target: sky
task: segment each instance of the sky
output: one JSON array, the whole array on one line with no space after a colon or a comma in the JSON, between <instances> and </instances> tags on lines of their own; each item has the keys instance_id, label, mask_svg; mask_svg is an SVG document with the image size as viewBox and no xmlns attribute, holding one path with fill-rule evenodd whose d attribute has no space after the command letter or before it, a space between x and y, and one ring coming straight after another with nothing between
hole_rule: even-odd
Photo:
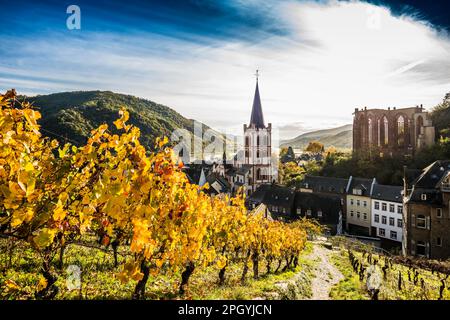
<instances>
[{"instance_id":1,"label":"sky","mask_svg":"<svg viewBox=\"0 0 450 320\"><path fill-rule=\"evenodd\" d=\"M244 123L249 122L255 84L255 70L260 69L259 84L265 120L277 129L281 139L291 138L303 132L349 124L355 108L411 107L422 104L429 109L441 102L445 94L450 91L450 1L357 1L241 0L217 1L208 0L120 1L29 1L17 0L1 3L0 20L0 90L15 88L21 94L31 95L80 90L106 90L138 96L169 106L186 117L201 121L223 132L240 134ZM80 29L68 29L66 21L72 14L65 11L74 4L81 8Z\"/></svg>"}]
</instances>

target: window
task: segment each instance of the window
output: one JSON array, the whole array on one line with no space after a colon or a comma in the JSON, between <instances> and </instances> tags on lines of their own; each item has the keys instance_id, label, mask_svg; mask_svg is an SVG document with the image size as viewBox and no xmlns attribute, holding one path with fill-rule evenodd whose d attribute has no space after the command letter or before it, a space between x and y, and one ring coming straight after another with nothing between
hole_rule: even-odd
<instances>
[{"instance_id":1,"label":"window","mask_svg":"<svg viewBox=\"0 0 450 320\"><path fill-rule=\"evenodd\" d=\"M311 216L311 210L307 210L307 213L306 211L307 216Z\"/></svg>"},{"instance_id":2,"label":"window","mask_svg":"<svg viewBox=\"0 0 450 320\"><path fill-rule=\"evenodd\" d=\"M272 208L273 212L277 212L276 213L278 212L278 207L277 206L273 206Z\"/></svg>"},{"instance_id":3,"label":"window","mask_svg":"<svg viewBox=\"0 0 450 320\"><path fill-rule=\"evenodd\" d=\"M363 219L366 220L367 220L367 213L363 213Z\"/></svg>"},{"instance_id":4,"label":"window","mask_svg":"<svg viewBox=\"0 0 450 320\"><path fill-rule=\"evenodd\" d=\"M393 213L395 212L395 205L394 204L390 204L389 207L389 211Z\"/></svg>"},{"instance_id":5,"label":"window","mask_svg":"<svg viewBox=\"0 0 450 320\"><path fill-rule=\"evenodd\" d=\"M417 228L421 228L425 229L426 227L426 217L423 215L418 215L416 219L416 224Z\"/></svg>"},{"instance_id":6,"label":"window","mask_svg":"<svg viewBox=\"0 0 450 320\"><path fill-rule=\"evenodd\" d=\"M367 201L363 201L363 206L366 207L367 207Z\"/></svg>"},{"instance_id":7,"label":"window","mask_svg":"<svg viewBox=\"0 0 450 320\"><path fill-rule=\"evenodd\" d=\"M436 245L438 246L442 246L442 239L439 237L437 237L436 240Z\"/></svg>"},{"instance_id":8,"label":"window","mask_svg":"<svg viewBox=\"0 0 450 320\"><path fill-rule=\"evenodd\" d=\"M417 241L416 248L416 254L420 256L425 256L426 254L426 246L424 241Z\"/></svg>"},{"instance_id":9,"label":"window","mask_svg":"<svg viewBox=\"0 0 450 320\"><path fill-rule=\"evenodd\" d=\"M397 208L397 213L402 214L403 212L403 206L402 205L398 205Z\"/></svg>"},{"instance_id":10,"label":"window","mask_svg":"<svg viewBox=\"0 0 450 320\"><path fill-rule=\"evenodd\" d=\"M436 211L436 215L438 218L442 218L442 209L441 208L437 208Z\"/></svg>"},{"instance_id":11,"label":"window","mask_svg":"<svg viewBox=\"0 0 450 320\"><path fill-rule=\"evenodd\" d=\"M354 205L354 200L352 199L350 199L350 204L353 205Z\"/></svg>"},{"instance_id":12,"label":"window","mask_svg":"<svg viewBox=\"0 0 450 320\"><path fill-rule=\"evenodd\" d=\"M395 219L392 217L390 217L389 220L389 224L390 226L394 226L395 224Z\"/></svg>"},{"instance_id":13,"label":"window","mask_svg":"<svg viewBox=\"0 0 450 320\"><path fill-rule=\"evenodd\" d=\"M382 209L383 211L387 211L387 204L386 203L382 203Z\"/></svg>"},{"instance_id":14,"label":"window","mask_svg":"<svg viewBox=\"0 0 450 320\"><path fill-rule=\"evenodd\" d=\"M319 217L322 217L322 211L319 210L317 213L318 218Z\"/></svg>"},{"instance_id":15,"label":"window","mask_svg":"<svg viewBox=\"0 0 450 320\"><path fill-rule=\"evenodd\" d=\"M384 228L380 228L379 231L379 236L383 236L384 238L385 234L385 229Z\"/></svg>"},{"instance_id":16,"label":"window","mask_svg":"<svg viewBox=\"0 0 450 320\"><path fill-rule=\"evenodd\" d=\"M361 217L359 210L357 213L357 218L360 219L360 215Z\"/></svg>"},{"instance_id":17,"label":"window","mask_svg":"<svg viewBox=\"0 0 450 320\"><path fill-rule=\"evenodd\" d=\"M362 190L361 190L354 188L353 190L353 194L358 195L362 195Z\"/></svg>"},{"instance_id":18,"label":"window","mask_svg":"<svg viewBox=\"0 0 450 320\"><path fill-rule=\"evenodd\" d=\"M357 206L360 206L360 200L357 200Z\"/></svg>"},{"instance_id":19,"label":"window","mask_svg":"<svg viewBox=\"0 0 450 320\"><path fill-rule=\"evenodd\" d=\"M380 204L377 200L374 205L375 209L379 210L380 208Z\"/></svg>"},{"instance_id":20,"label":"window","mask_svg":"<svg viewBox=\"0 0 450 320\"><path fill-rule=\"evenodd\" d=\"M377 223L379 223L379 219L380 221L379 217L381 217L377 214L375 214L374 217L374 221Z\"/></svg>"},{"instance_id":21,"label":"window","mask_svg":"<svg viewBox=\"0 0 450 320\"><path fill-rule=\"evenodd\" d=\"M387 224L387 217L386 216L382 216L382 224Z\"/></svg>"},{"instance_id":22,"label":"window","mask_svg":"<svg viewBox=\"0 0 450 320\"><path fill-rule=\"evenodd\" d=\"M297 208L297 209L296 211L299 216L301 213L301 208Z\"/></svg>"},{"instance_id":23,"label":"window","mask_svg":"<svg viewBox=\"0 0 450 320\"><path fill-rule=\"evenodd\" d=\"M395 231L390 231L390 238L394 240L397 240L397 232Z\"/></svg>"},{"instance_id":24,"label":"window","mask_svg":"<svg viewBox=\"0 0 450 320\"><path fill-rule=\"evenodd\" d=\"M422 201L426 201L427 199L427 195L425 194L421 194L421 199Z\"/></svg>"},{"instance_id":25,"label":"window","mask_svg":"<svg viewBox=\"0 0 450 320\"><path fill-rule=\"evenodd\" d=\"M285 215L286 211L286 208L283 207L282 209L282 213L284 213Z\"/></svg>"},{"instance_id":26,"label":"window","mask_svg":"<svg viewBox=\"0 0 450 320\"><path fill-rule=\"evenodd\" d=\"M352 209L350 212L350 216L353 217L354 217L354 212Z\"/></svg>"},{"instance_id":27,"label":"window","mask_svg":"<svg viewBox=\"0 0 450 320\"><path fill-rule=\"evenodd\" d=\"M402 219L397 219L397 227L402 228L402 225L403 227Z\"/></svg>"}]
</instances>

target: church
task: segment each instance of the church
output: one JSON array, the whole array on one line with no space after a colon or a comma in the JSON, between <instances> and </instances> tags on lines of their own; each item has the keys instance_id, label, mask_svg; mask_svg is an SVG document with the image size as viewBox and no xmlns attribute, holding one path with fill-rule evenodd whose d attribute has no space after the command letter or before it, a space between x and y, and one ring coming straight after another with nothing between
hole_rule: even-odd
<instances>
[{"instance_id":1,"label":"church","mask_svg":"<svg viewBox=\"0 0 450 320\"><path fill-rule=\"evenodd\" d=\"M264 118L259 90L259 84L258 82L259 74L257 70L256 75L256 85L253 102L250 120L249 124L243 124L244 142L244 153L243 162L242 160L236 164L238 168L245 169L248 173L244 186L247 195L249 195L255 191L261 184L271 183L273 179L271 155L271 132L272 126L270 122L265 126Z\"/></svg>"},{"instance_id":2,"label":"church","mask_svg":"<svg viewBox=\"0 0 450 320\"><path fill-rule=\"evenodd\" d=\"M259 88L259 72L257 69L256 74L256 85L249 123L243 125L243 145L233 158L228 164L225 157L221 163L216 163L209 165L204 163L196 166L192 164L185 168L185 172L192 183L202 185L207 182L210 186L209 192L214 194L223 193L234 194L241 189L249 197L260 185L273 183L274 177L272 163L272 123L265 123L264 118Z\"/></svg>"}]
</instances>

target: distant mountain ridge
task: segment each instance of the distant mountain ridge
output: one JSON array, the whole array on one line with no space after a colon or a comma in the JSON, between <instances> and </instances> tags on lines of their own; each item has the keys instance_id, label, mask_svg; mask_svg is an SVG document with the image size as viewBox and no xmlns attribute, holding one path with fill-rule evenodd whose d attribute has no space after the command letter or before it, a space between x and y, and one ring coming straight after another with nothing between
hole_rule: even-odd
<instances>
[{"instance_id":1,"label":"distant mountain ridge","mask_svg":"<svg viewBox=\"0 0 450 320\"><path fill-rule=\"evenodd\" d=\"M324 144L325 148L332 146L338 149L352 149L352 124L346 125L334 128L315 131L305 133L298 136L292 139L286 140L281 141L280 147L287 147L291 146L292 148L301 149L306 148L310 141L318 141Z\"/></svg>"},{"instance_id":2,"label":"distant mountain ridge","mask_svg":"<svg viewBox=\"0 0 450 320\"><path fill-rule=\"evenodd\" d=\"M154 146L155 138L165 136L169 138L175 129L182 128L193 134L194 120L186 118L171 108L152 101L129 95L120 94L109 91L74 91L27 97L28 101L32 102L42 114L42 118L39 122L44 134L61 141L67 141L80 145L84 143L92 130L105 122L113 132L115 128L113 123L119 116L120 107L125 106L130 115L129 123L138 127L141 131L141 143L151 150ZM203 130L208 130L209 126L203 125Z\"/></svg>"}]
</instances>

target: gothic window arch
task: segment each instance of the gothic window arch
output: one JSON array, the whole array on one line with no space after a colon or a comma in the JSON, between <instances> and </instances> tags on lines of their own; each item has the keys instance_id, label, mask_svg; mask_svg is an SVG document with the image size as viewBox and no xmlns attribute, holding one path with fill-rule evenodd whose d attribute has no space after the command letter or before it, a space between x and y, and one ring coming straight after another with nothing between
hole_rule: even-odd
<instances>
[{"instance_id":1,"label":"gothic window arch","mask_svg":"<svg viewBox=\"0 0 450 320\"><path fill-rule=\"evenodd\" d=\"M389 143L389 122L386 116L384 115L383 115L380 120L380 142L381 146L387 146Z\"/></svg>"},{"instance_id":2,"label":"gothic window arch","mask_svg":"<svg viewBox=\"0 0 450 320\"><path fill-rule=\"evenodd\" d=\"M403 115L399 115L401 116L397 117L397 143L399 146L403 146L405 145L406 127L405 122L405 118Z\"/></svg>"}]
</instances>

